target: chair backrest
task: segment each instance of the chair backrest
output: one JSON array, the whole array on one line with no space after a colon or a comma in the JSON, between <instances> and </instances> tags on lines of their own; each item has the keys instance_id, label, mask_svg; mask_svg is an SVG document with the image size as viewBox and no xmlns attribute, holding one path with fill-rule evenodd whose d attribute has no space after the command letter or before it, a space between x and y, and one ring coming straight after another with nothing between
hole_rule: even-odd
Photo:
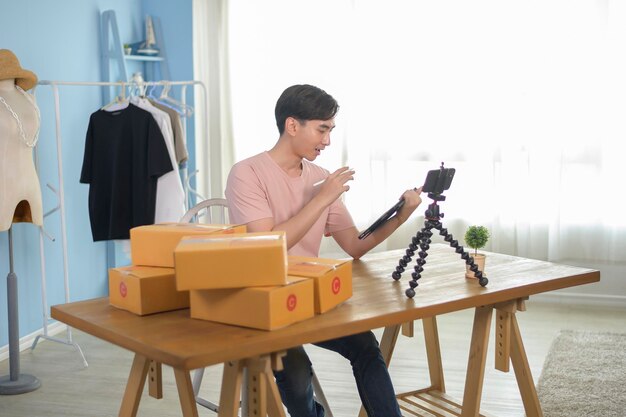
<instances>
[{"instance_id":1,"label":"chair backrest","mask_svg":"<svg viewBox=\"0 0 626 417\"><path fill-rule=\"evenodd\" d=\"M228 215L228 209L227 200L224 198L213 198L202 201L191 208L183 215L180 221L182 223L191 222L195 223L218 224L228 224L229 220Z\"/></svg>"}]
</instances>

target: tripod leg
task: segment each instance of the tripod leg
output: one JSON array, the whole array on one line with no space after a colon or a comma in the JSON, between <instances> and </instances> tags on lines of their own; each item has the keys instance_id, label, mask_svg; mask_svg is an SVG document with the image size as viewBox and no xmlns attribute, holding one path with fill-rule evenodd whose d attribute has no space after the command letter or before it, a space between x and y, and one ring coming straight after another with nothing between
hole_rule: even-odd
<instances>
[{"instance_id":1,"label":"tripod leg","mask_svg":"<svg viewBox=\"0 0 626 417\"><path fill-rule=\"evenodd\" d=\"M443 236L445 241L448 242L451 247L455 249L456 253L460 254L461 258L465 260L466 264L470 266L470 270L475 273L475 277L479 280L479 284L484 287L488 284L488 279L483 276L483 272L479 270L478 266L475 264L474 259L454 238L447 230L446 228L442 228L440 224L439 230L439 234Z\"/></svg>"},{"instance_id":2,"label":"tripod leg","mask_svg":"<svg viewBox=\"0 0 626 417\"><path fill-rule=\"evenodd\" d=\"M416 233L411 242L406 250L406 254L399 260L399 263L395 270L392 274L393 280L399 280L402 274L407 266L411 261L419 244L422 239L423 229Z\"/></svg>"},{"instance_id":3,"label":"tripod leg","mask_svg":"<svg viewBox=\"0 0 626 417\"><path fill-rule=\"evenodd\" d=\"M427 252L430 246L432 234L432 230L440 222L427 220L424 227L421 232L421 239L419 242L420 251L418 253L419 257L416 261L414 271L411 275L412 279L409 283L410 287L405 292L406 296L412 299L415 295L415 289L418 285L417 281L421 278L421 273L426 262Z\"/></svg>"}]
</instances>

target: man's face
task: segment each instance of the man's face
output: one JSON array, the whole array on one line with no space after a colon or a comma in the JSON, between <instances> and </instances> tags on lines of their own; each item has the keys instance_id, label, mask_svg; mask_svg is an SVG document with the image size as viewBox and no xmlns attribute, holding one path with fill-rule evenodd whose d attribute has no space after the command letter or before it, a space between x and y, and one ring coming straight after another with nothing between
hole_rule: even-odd
<instances>
[{"instance_id":1,"label":"man's face","mask_svg":"<svg viewBox=\"0 0 626 417\"><path fill-rule=\"evenodd\" d=\"M297 122L297 131L295 144L301 157L311 161L316 159L326 147L330 145L330 135L335 126L334 118L327 120L312 120L304 121L303 123Z\"/></svg>"}]
</instances>

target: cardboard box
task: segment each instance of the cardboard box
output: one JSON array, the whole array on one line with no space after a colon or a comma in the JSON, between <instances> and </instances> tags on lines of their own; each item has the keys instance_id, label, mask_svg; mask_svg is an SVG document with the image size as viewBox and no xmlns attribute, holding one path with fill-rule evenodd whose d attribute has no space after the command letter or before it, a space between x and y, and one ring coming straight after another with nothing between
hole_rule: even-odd
<instances>
[{"instance_id":1,"label":"cardboard box","mask_svg":"<svg viewBox=\"0 0 626 417\"><path fill-rule=\"evenodd\" d=\"M177 289L184 290L235 288L242 288L254 286L273 286L286 284L287 254L285 232L273 232L245 233L232 235L184 237L174 251Z\"/></svg>"},{"instance_id":2,"label":"cardboard box","mask_svg":"<svg viewBox=\"0 0 626 417\"><path fill-rule=\"evenodd\" d=\"M174 262L173 251L183 236L204 235L208 235L212 234L217 235L239 233L246 233L246 225L216 225L189 223L166 223L161 224L141 226L130 229L131 255L131 260L133 265L165 267L174 268Z\"/></svg>"},{"instance_id":3,"label":"cardboard box","mask_svg":"<svg viewBox=\"0 0 626 417\"><path fill-rule=\"evenodd\" d=\"M323 313L331 309L350 298L352 295L352 260L341 260L318 258L295 256L288 256L288 275L307 277L313 279L315 283L315 312L319 314Z\"/></svg>"},{"instance_id":4,"label":"cardboard box","mask_svg":"<svg viewBox=\"0 0 626 417\"><path fill-rule=\"evenodd\" d=\"M190 314L192 318L214 321L229 324L266 330L274 330L314 316L313 297L314 297L313 280L301 277L288 277L288 285L269 287L253 287L241 289L203 290L190 290Z\"/></svg>"},{"instance_id":5,"label":"cardboard box","mask_svg":"<svg viewBox=\"0 0 626 417\"><path fill-rule=\"evenodd\" d=\"M111 305L139 315L143 315L185 308L189 308L189 291L177 291L175 283L175 271L171 268L165 268L134 266L109 268L109 301Z\"/></svg>"}]
</instances>

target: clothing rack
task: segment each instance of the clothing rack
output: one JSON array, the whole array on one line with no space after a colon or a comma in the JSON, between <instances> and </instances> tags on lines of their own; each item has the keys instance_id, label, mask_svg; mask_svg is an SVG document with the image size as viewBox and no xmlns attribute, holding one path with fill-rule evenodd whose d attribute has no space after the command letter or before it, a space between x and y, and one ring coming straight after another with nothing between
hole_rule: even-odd
<instances>
[{"instance_id":1,"label":"clothing rack","mask_svg":"<svg viewBox=\"0 0 626 417\"><path fill-rule=\"evenodd\" d=\"M47 183L47 187L57 196L58 201L57 206L44 214L44 218L58 211L60 212L61 232L61 240L63 259L63 264L65 299L66 303L70 302L70 291L68 261L64 184L63 177L62 152L62 137L59 86L113 87L117 86L124 91L129 87L135 87L139 85L143 87L156 86L181 86L181 103L186 106L188 86L200 86L202 90L204 109L207 109L208 96L206 86L200 81L195 80L187 81L143 81L137 82L136 80L112 82L85 82L40 80L37 85L51 87L54 101L56 127L55 131L58 173L58 189ZM75 347L81 356L84 366L89 366L79 345L73 342L71 330L68 326L66 340L51 337L48 333L48 324L51 319L48 314L48 308L46 285L44 246L44 236L53 241L56 240L44 231L43 225L40 229L40 247L43 320L43 333L36 337L31 347L33 351L39 340L44 339L68 345ZM190 193L197 195L195 191L189 187L189 182L186 176L186 166L181 169L182 181L185 186L185 205L190 206ZM187 116L183 125L183 131L185 138L187 134ZM38 161L37 148L35 154L36 164ZM210 180L207 184L210 188Z\"/></svg>"}]
</instances>

